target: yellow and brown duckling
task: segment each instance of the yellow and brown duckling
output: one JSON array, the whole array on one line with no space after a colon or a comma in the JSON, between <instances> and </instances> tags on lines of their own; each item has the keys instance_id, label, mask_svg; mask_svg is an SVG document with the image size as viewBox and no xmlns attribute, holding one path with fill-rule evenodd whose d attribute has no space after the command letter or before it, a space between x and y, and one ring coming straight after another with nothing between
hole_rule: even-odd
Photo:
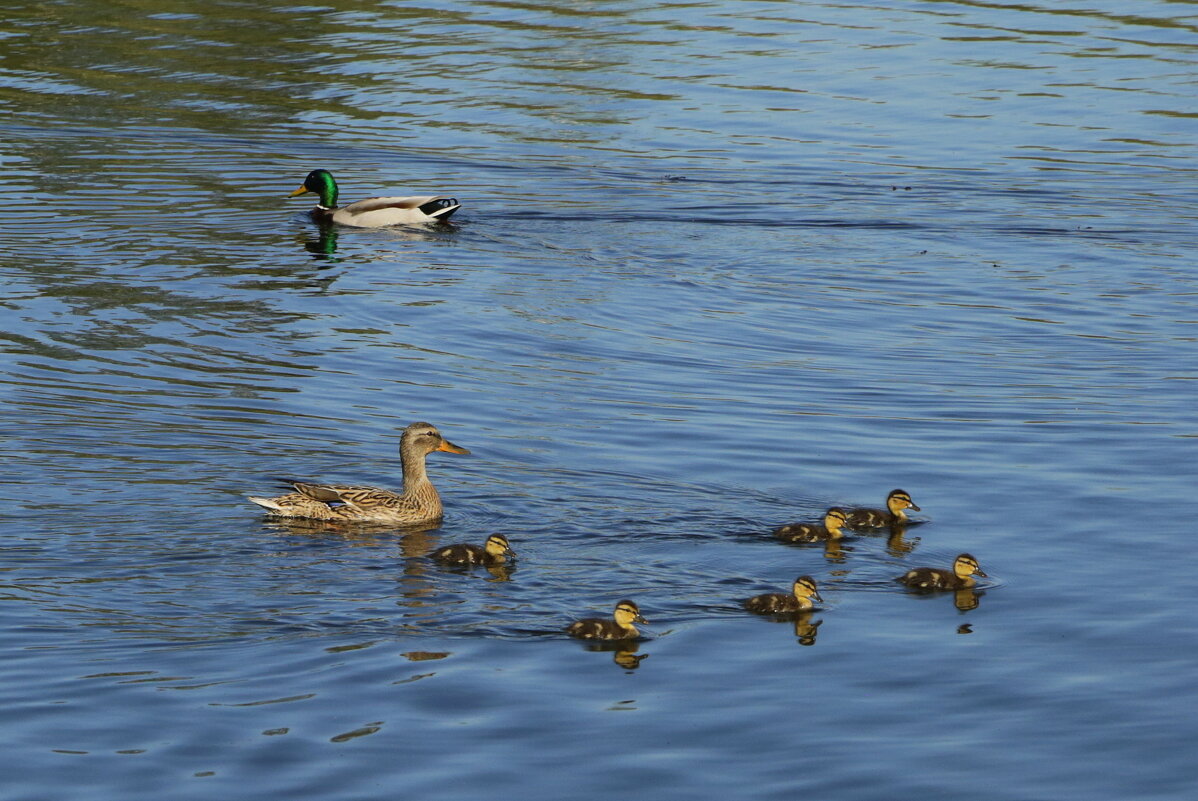
<instances>
[{"instance_id":1,"label":"yellow and brown duckling","mask_svg":"<svg viewBox=\"0 0 1198 801\"><path fill-rule=\"evenodd\" d=\"M951 570L925 567L914 568L896 579L910 588L929 591L936 590L956 590L974 587L976 582L973 576L988 577L980 568L976 559L967 552L956 557Z\"/></svg>"},{"instance_id":2,"label":"yellow and brown duckling","mask_svg":"<svg viewBox=\"0 0 1198 801\"><path fill-rule=\"evenodd\" d=\"M743 605L750 612L766 614L775 614L799 612L812 609L814 605L812 599L823 602L813 578L805 575L797 578L793 583L792 594L774 593L758 595L744 601Z\"/></svg>"},{"instance_id":3,"label":"yellow and brown duckling","mask_svg":"<svg viewBox=\"0 0 1198 801\"><path fill-rule=\"evenodd\" d=\"M921 511L920 507L916 506L912 500L910 494L901 489L894 489L888 495L886 501L886 509L863 508L850 510L846 515L846 525L850 528L879 528L905 522L909 519L906 514L907 509Z\"/></svg>"},{"instance_id":4,"label":"yellow and brown duckling","mask_svg":"<svg viewBox=\"0 0 1198 801\"><path fill-rule=\"evenodd\" d=\"M631 624L635 622L648 623L642 616L638 607L633 601L625 599L618 602L615 607L613 619L589 618L575 621L566 628L566 632L571 636L583 639L614 640L632 639L639 636L639 630Z\"/></svg>"},{"instance_id":5,"label":"yellow and brown duckling","mask_svg":"<svg viewBox=\"0 0 1198 801\"><path fill-rule=\"evenodd\" d=\"M347 522L411 525L437 520L442 516L443 508L438 494L427 476L425 460L430 453L440 451L458 454L470 454L468 450L447 441L434 426L428 423L419 422L408 425L401 436L400 450L404 489L399 492L374 487L287 481L296 491L272 498L250 496L249 500L263 507L273 516Z\"/></svg>"},{"instance_id":6,"label":"yellow and brown duckling","mask_svg":"<svg viewBox=\"0 0 1198 801\"><path fill-rule=\"evenodd\" d=\"M454 544L441 547L429 554L430 558L447 565L469 567L477 565L490 566L505 564L509 558L516 557L505 535L496 533L489 536L483 546L468 544Z\"/></svg>"},{"instance_id":7,"label":"yellow and brown duckling","mask_svg":"<svg viewBox=\"0 0 1198 801\"><path fill-rule=\"evenodd\" d=\"M791 542L816 542L837 539L843 536L842 530L846 523L846 515L843 509L834 507L827 510L824 516L823 523L798 523L785 525L774 530L774 535L780 539Z\"/></svg>"},{"instance_id":8,"label":"yellow and brown duckling","mask_svg":"<svg viewBox=\"0 0 1198 801\"><path fill-rule=\"evenodd\" d=\"M292 197L308 193L316 193L321 201L312 209L312 216L321 222L360 227L379 227L403 224L438 222L446 220L461 207L456 199L441 195L402 197L375 197L355 202L343 207L336 207L339 191L335 180L329 170L315 169L307 175L303 184L288 196Z\"/></svg>"}]
</instances>

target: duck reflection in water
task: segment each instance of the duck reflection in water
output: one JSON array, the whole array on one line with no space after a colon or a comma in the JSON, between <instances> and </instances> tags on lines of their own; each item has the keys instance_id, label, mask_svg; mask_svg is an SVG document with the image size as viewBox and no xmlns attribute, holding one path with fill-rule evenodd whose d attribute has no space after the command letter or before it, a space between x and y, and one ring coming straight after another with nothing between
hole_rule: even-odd
<instances>
[{"instance_id":1,"label":"duck reflection in water","mask_svg":"<svg viewBox=\"0 0 1198 801\"><path fill-rule=\"evenodd\" d=\"M823 623L822 619L812 620L814 612L810 610L793 614L794 634L799 644L803 646L810 646L815 644L819 628Z\"/></svg>"},{"instance_id":2,"label":"duck reflection in water","mask_svg":"<svg viewBox=\"0 0 1198 801\"><path fill-rule=\"evenodd\" d=\"M895 522L890 525L887 530L888 537L886 547L889 554L897 558L904 556L912 552L921 540L918 536L909 541L905 539L907 524L903 522Z\"/></svg>"},{"instance_id":3,"label":"duck reflection in water","mask_svg":"<svg viewBox=\"0 0 1198 801\"><path fill-rule=\"evenodd\" d=\"M337 227L330 223L318 223L316 236L304 236L304 249L320 260L338 261L330 257L336 253L338 237Z\"/></svg>"},{"instance_id":4,"label":"duck reflection in water","mask_svg":"<svg viewBox=\"0 0 1198 801\"><path fill-rule=\"evenodd\" d=\"M964 588L954 591L954 604L957 609L962 612L966 612L976 609L980 604L980 599L985 593L974 588Z\"/></svg>"},{"instance_id":5,"label":"duck reflection in water","mask_svg":"<svg viewBox=\"0 0 1198 801\"><path fill-rule=\"evenodd\" d=\"M649 653L638 653L641 643L636 641L622 640L607 641L597 640L583 643L584 650L595 652L610 652L612 656L612 662L625 670L629 671L638 669L641 662L649 657Z\"/></svg>"},{"instance_id":6,"label":"duck reflection in water","mask_svg":"<svg viewBox=\"0 0 1198 801\"><path fill-rule=\"evenodd\" d=\"M335 224L325 221L317 221L315 232L305 234L302 239L304 249L313 256L315 260L336 263L342 260L336 256L338 248L338 235L341 228ZM441 222L435 228L406 226L389 227L385 229L386 240L409 241L429 241L443 239L449 234L456 232L458 227L449 222Z\"/></svg>"}]
</instances>

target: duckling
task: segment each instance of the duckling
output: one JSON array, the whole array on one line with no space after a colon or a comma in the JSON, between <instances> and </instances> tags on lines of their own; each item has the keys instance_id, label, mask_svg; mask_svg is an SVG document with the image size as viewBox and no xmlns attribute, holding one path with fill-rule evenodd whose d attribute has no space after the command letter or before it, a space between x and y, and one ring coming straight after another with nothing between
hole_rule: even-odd
<instances>
[{"instance_id":1,"label":"duckling","mask_svg":"<svg viewBox=\"0 0 1198 801\"><path fill-rule=\"evenodd\" d=\"M444 221L461 207L456 199L443 196L377 197L361 200L343 207L337 207L338 187L331 173L323 169L315 169L307 175L303 184L288 196L293 197L311 192L320 196L320 200L311 213L319 221L358 227L378 227L402 224Z\"/></svg>"},{"instance_id":2,"label":"duckling","mask_svg":"<svg viewBox=\"0 0 1198 801\"><path fill-rule=\"evenodd\" d=\"M749 612L768 614L791 613L813 609L812 598L822 602L822 598L818 592L814 579L809 576L803 575L794 580L792 594L774 593L758 595L744 601L743 605Z\"/></svg>"},{"instance_id":3,"label":"duckling","mask_svg":"<svg viewBox=\"0 0 1198 801\"><path fill-rule=\"evenodd\" d=\"M773 532L776 537L791 542L814 542L837 539L843 536L842 529L846 521L846 514L840 507L833 507L826 511L823 524L809 523L802 523L790 524L780 527Z\"/></svg>"},{"instance_id":4,"label":"duckling","mask_svg":"<svg viewBox=\"0 0 1198 801\"><path fill-rule=\"evenodd\" d=\"M988 577L980 568L976 559L967 552L956 557L951 571L945 569L924 567L914 568L896 579L902 583L913 588L923 590L958 590L975 586L976 582L972 576Z\"/></svg>"},{"instance_id":5,"label":"duckling","mask_svg":"<svg viewBox=\"0 0 1198 801\"><path fill-rule=\"evenodd\" d=\"M567 627L566 631L570 636L586 639L621 640L639 637L639 631L632 624L633 622L646 623L638 607L633 601L625 599L618 602L615 607L613 620L598 618L588 618L576 621Z\"/></svg>"},{"instance_id":6,"label":"duckling","mask_svg":"<svg viewBox=\"0 0 1198 801\"><path fill-rule=\"evenodd\" d=\"M920 507L916 506L907 492L901 489L894 489L888 495L886 501L886 510L867 508L854 509L849 511L846 516L846 525L850 528L877 528L907 521L906 509L921 511Z\"/></svg>"},{"instance_id":7,"label":"duckling","mask_svg":"<svg viewBox=\"0 0 1198 801\"><path fill-rule=\"evenodd\" d=\"M509 557L515 556L506 537L497 533L489 536L482 547L471 544L452 544L437 549L429 554L430 558L448 565L468 567L476 565L494 566L506 563Z\"/></svg>"}]
</instances>

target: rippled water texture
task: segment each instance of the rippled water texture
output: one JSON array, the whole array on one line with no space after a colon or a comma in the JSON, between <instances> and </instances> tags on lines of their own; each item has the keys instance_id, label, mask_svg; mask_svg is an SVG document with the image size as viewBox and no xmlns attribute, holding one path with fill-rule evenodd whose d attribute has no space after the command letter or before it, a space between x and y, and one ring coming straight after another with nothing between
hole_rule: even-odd
<instances>
[{"instance_id":1,"label":"rippled water texture","mask_svg":"<svg viewBox=\"0 0 1198 801\"><path fill-rule=\"evenodd\" d=\"M913 2L323 2L12 1L0 21L4 427L0 559L4 799L713 799L1175 801L1194 791L1194 595L1195 379L1196 43L1193 4L1148 0L1019 3ZM243 495L272 492L280 475L399 486L398 432L425 419L473 455L434 454L428 469L446 504L444 523L417 531L290 525L264 517ZM335 172L345 201L380 194L451 194L464 202L451 227L320 231L291 192L315 166ZM923 524L826 547L777 543L770 530L841 505L878 505L895 486L911 492ZM644 641L613 650L587 647L560 634L572 618L606 614L626 596L649 618ZM947 566L966 551L990 574L973 594L909 595L892 578L913 566ZM434 546L482 540L505 531L520 557L513 569L451 571L424 558ZM794 621L748 616L737 600L786 587L801 573L819 582L824 608Z\"/></svg>"}]
</instances>

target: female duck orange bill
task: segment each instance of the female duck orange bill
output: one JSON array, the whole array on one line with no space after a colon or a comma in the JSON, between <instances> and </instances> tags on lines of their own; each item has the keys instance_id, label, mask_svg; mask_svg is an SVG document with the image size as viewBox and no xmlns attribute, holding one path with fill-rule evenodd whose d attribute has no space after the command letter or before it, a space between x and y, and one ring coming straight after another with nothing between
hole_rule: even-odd
<instances>
[{"instance_id":1,"label":"female duck orange bill","mask_svg":"<svg viewBox=\"0 0 1198 801\"><path fill-rule=\"evenodd\" d=\"M806 611L814 607L812 599L822 602L823 598L819 595L814 578L805 575L797 578L793 583L792 594L776 593L762 594L748 599L742 603L748 611L761 614L776 614Z\"/></svg>"},{"instance_id":2,"label":"female duck orange bill","mask_svg":"<svg viewBox=\"0 0 1198 801\"><path fill-rule=\"evenodd\" d=\"M468 544L456 544L444 546L435 550L429 555L431 559L452 566L471 567L476 565L491 566L505 564L509 558L516 557L505 535L496 533L489 536L483 546Z\"/></svg>"},{"instance_id":3,"label":"female duck orange bill","mask_svg":"<svg viewBox=\"0 0 1198 801\"><path fill-rule=\"evenodd\" d=\"M288 196L293 197L308 193L315 193L320 197L319 203L312 209L312 216L318 221L358 227L379 227L402 224L425 223L445 221L461 207L457 200L446 196L376 197L358 201L343 207L336 207L339 192L336 182L329 171L317 168L307 175L303 184Z\"/></svg>"},{"instance_id":4,"label":"female duck orange bill","mask_svg":"<svg viewBox=\"0 0 1198 801\"><path fill-rule=\"evenodd\" d=\"M631 624L635 622L645 623L649 622L643 618L638 607L633 601L625 599L618 602L615 607L613 619L589 618L576 621L566 628L566 632L571 636L583 639L618 640L631 639L639 636L639 630Z\"/></svg>"},{"instance_id":5,"label":"female duck orange bill","mask_svg":"<svg viewBox=\"0 0 1198 801\"><path fill-rule=\"evenodd\" d=\"M861 508L851 510L846 513L846 525L850 528L882 528L898 523L905 523L908 519L905 510L921 511L920 507L916 506L908 492L901 489L894 489L888 495L886 501L886 509Z\"/></svg>"},{"instance_id":6,"label":"female duck orange bill","mask_svg":"<svg viewBox=\"0 0 1198 801\"><path fill-rule=\"evenodd\" d=\"M842 528L845 524L846 518L845 512L836 506L825 511L823 525L816 523L798 523L785 525L774 530L774 536L789 542L807 543L836 539L843 536Z\"/></svg>"},{"instance_id":7,"label":"female duck orange bill","mask_svg":"<svg viewBox=\"0 0 1198 801\"><path fill-rule=\"evenodd\" d=\"M427 476L425 461L428 454L438 451L460 454L470 454L468 450L446 440L434 426L428 423L418 422L408 425L401 436L400 451L404 490L399 492L368 486L311 483L288 481L296 492L270 498L249 496L249 500L263 507L273 516L333 521L409 525L441 519L443 509L439 495Z\"/></svg>"},{"instance_id":8,"label":"female duck orange bill","mask_svg":"<svg viewBox=\"0 0 1198 801\"><path fill-rule=\"evenodd\" d=\"M896 579L911 588L928 591L939 590L953 590L969 588L976 585L974 575L988 577L980 568L976 559L967 552L956 557L951 570L925 567L914 568Z\"/></svg>"}]
</instances>

